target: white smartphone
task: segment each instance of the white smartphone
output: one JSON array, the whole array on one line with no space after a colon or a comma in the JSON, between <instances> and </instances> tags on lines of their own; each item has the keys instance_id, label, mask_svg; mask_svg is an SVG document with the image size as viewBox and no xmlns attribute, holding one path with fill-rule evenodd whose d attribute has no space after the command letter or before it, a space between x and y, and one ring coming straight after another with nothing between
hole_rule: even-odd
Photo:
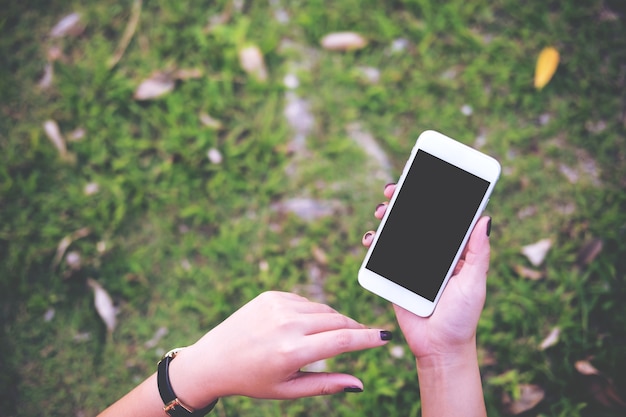
<instances>
[{"instance_id":1,"label":"white smartphone","mask_svg":"<svg viewBox=\"0 0 626 417\"><path fill-rule=\"evenodd\" d=\"M407 162L372 243L358 272L358 282L366 289L420 316L427 317L432 314L457 263L474 226L484 210L501 171L500 164L493 158L435 131L425 131L419 136Z\"/></svg>"}]
</instances>

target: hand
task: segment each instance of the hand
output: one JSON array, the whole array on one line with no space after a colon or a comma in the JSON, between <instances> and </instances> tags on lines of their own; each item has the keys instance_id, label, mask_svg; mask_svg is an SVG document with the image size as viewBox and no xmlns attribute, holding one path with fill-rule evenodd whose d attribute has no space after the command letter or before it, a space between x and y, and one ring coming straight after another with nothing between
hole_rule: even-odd
<instances>
[{"instance_id":1,"label":"hand","mask_svg":"<svg viewBox=\"0 0 626 417\"><path fill-rule=\"evenodd\" d=\"M363 386L359 379L349 374L302 372L301 368L316 361L335 356L342 353L381 346L390 338L390 333L368 328L352 319L340 314L329 306L313 302L295 294L279 292L265 292L248 303L190 347L180 352L170 366L170 378L176 393L191 406L202 407L216 398L233 395L242 395L257 398L288 399L341 392L345 390L360 391Z\"/></svg>"},{"instance_id":2,"label":"hand","mask_svg":"<svg viewBox=\"0 0 626 417\"><path fill-rule=\"evenodd\" d=\"M461 258L441 297L433 314L427 318L420 317L400 307L393 305L400 326L412 351L418 360L435 355L444 356L461 351L471 345L475 346L475 336L478 320L483 307L486 295L486 278L489 265L490 249L488 234L490 227L490 218L483 216L475 226ZM376 207L375 216L381 220L387 208L386 202ZM363 245L370 247L375 233L369 231L363 238ZM384 194L388 199L392 197L396 187L391 184L385 187Z\"/></svg>"}]
</instances>

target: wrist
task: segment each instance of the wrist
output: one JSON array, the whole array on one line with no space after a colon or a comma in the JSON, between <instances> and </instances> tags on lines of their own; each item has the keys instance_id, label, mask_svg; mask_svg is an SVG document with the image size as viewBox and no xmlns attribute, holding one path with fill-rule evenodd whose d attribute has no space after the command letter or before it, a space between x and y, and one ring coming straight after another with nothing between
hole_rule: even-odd
<instances>
[{"instance_id":1,"label":"wrist","mask_svg":"<svg viewBox=\"0 0 626 417\"><path fill-rule=\"evenodd\" d=\"M463 345L457 346L448 351L424 356L417 358L417 367L422 405L422 415L426 417L437 416L455 416L462 415L468 417L485 417L486 413L482 389L482 383L477 359L475 343L468 343Z\"/></svg>"},{"instance_id":2,"label":"wrist","mask_svg":"<svg viewBox=\"0 0 626 417\"><path fill-rule=\"evenodd\" d=\"M213 403L220 397L212 391L211 387L207 386L206 379L202 368L198 366L199 361L195 358L192 348L185 348L177 353L175 359L172 359L169 364L169 378L172 388L180 402L190 407L195 410L201 410Z\"/></svg>"},{"instance_id":3,"label":"wrist","mask_svg":"<svg viewBox=\"0 0 626 417\"><path fill-rule=\"evenodd\" d=\"M439 372L448 369L453 369L470 364L477 363L477 351L475 337L473 339L464 344L448 347L444 350L440 350L424 355L416 356L416 362L418 370L426 372L434 371Z\"/></svg>"}]
</instances>

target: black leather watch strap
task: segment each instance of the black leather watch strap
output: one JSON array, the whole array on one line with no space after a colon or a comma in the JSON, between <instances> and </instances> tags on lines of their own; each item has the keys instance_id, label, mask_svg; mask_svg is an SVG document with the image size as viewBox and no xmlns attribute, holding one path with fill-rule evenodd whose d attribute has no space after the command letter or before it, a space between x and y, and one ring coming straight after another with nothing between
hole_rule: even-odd
<instances>
[{"instance_id":1,"label":"black leather watch strap","mask_svg":"<svg viewBox=\"0 0 626 417\"><path fill-rule=\"evenodd\" d=\"M176 395L171 385L169 374L169 365L176 355L182 348L177 348L165 354L158 364L157 377L157 381L159 393L164 403L164 411L171 417L197 417L204 416L210 412L215 406L218 400L216 400L203 409L195 410L181 402Z\"/></svg>"}]
</instances>

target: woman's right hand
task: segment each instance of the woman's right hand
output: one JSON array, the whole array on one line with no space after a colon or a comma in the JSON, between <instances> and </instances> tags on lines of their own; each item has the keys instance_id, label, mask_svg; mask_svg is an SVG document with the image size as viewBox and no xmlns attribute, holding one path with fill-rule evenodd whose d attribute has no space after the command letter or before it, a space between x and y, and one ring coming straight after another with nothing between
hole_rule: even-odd
<instances>
[{"instance_id":1,"label":"woman's right hand","mask_svg":"<svg viewBox=\"0 0 626 417\"><path fill-rule=\"evenodd\" d=\"M257 398L287 399L349 391L361 391L364 387L359 379L349 374L305 372L300 370L306 365L347 352L382 346L392 337L389 332L369 328L343 315L326 305L310 301L296 294L280 292L266 292L249 302L191 346L181 351L170 364L170 376L172 385L182 401L195 408L201 408L220 396L241 395Z\"/></svg>"}]
</instances>

